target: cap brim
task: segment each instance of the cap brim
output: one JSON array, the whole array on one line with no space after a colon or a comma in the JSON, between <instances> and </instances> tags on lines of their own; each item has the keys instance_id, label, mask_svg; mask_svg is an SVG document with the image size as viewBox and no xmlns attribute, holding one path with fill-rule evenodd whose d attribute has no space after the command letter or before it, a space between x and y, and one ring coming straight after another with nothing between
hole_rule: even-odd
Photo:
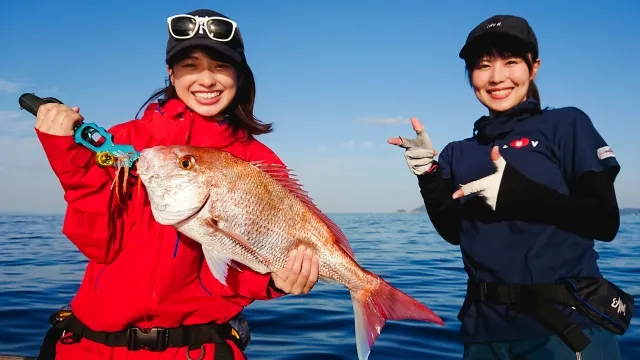
<instances>
[{"instance_id":1,"label":"cap brim","mask_svg":"<svg viewBox=\"0 0 640 360\"><path fill-rule=\"evenodd\" d=\"M496 36L501 37L499 36L510 38L516 40L525 44L535 51L535 47L530 42L530 41L519 36L508 33L496 31L490 31L477 36L463 46L459 53L459 58L465 59L470 51L477 46L477 44L483 40Z\"/></svg>"},{"instance_id":2,"label":"cap brim","mask_svg":"<svg viewBox=\"0 0 640 360\"><path fill-rule=\"evenodd\" d=\"M228 62L235 64L239 64L243 62L243 60L239 53L230 48L226 44L211 39L199 38L193 38L181 41L168 51L166 55L166 60L168 61L172 59L176 54L185 49L193 47L199 47L211 49L222 55L221 61Z\"/></svg>"}]
</instances>

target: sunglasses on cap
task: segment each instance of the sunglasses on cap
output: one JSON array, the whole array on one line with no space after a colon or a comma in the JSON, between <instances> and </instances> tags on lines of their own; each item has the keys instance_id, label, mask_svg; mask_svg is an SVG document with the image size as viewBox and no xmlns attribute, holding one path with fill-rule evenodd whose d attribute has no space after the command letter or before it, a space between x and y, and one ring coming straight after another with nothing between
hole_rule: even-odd
<instances>
[{"instance_id":1,"label":"sunglasses on cap","mask_svg":"<svg viewBox=\"0 0 640 360\"><path fill-rule=\"evenodd\" d=\"M167 19L170 35L177 39L186 39L195 36L198 31L201 35L204 30L211 39L219 41L228 41L232 39L235 33L237 27L237 23L229 19L221 17L202 17L183 14L171 16Z\"/></svg>"}]
</instances>

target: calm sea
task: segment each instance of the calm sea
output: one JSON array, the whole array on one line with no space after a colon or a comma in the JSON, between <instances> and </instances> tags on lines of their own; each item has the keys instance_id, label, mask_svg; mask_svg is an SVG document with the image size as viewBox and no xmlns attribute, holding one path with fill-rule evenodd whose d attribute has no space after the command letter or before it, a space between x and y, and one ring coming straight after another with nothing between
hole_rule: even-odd
<instances>
[{"instance_id":1,"label":"calm sea","mask_svg":"<svg viewBox=\"0 0 640 360\"><path fill-rule=\"evenodd\" d=\"M397 287L430 307L445 320L445 327L418 322L388 322L372 350L370 360L393 359L461 359L462 345L458 338L459 325L456 316L463 299L466 279L458 248L449 245L437 235L425 214L330 214L349 237L358 261L364 266L382 276ZM68 303L77 289L86 260L61 233L61 216L0 216L0 354L36 356L43 336L48 327L47 319L51 312ZM339 285L318 284L311 295L286 297L269 302L256 302L243 312L250 322L253 340L247 351L248 358L254 360L319 359L357 359L354 335L353 311L348 291ZM640 217L625 216L617 239L610 244L598 243L601 258L599 265L606 276L629 293L640 294L640 263L637 259L640 249ZM640 327L632 323L629 332L620 338L624 359L640 359Z\"/></svg>"}]
</instances>

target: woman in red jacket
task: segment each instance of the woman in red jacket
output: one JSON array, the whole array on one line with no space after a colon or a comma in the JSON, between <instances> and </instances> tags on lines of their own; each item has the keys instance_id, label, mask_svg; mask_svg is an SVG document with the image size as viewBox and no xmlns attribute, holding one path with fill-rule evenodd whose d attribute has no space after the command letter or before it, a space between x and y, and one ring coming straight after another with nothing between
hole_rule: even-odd
<instances>
[{"instance_id":1,"label":"woman in red jacket","mask_svg":"<svg viewBox=\"0 0 640 360\"><path fill-rule=\"evenodd\" d=\"M40 107L35 128L48 159L64 190L67 203L63 232L89 260L82 283L71 303L72 314L57 312L52 320L55 324L41 349L41 358L74 359L185 359L245 359L242 329L231 327L229 321L236 325L238 313L255 300L268 300L287 294L308 293L318 279L318 260L309 250L297 249L290 257L288 267L277 274L259 274L239 264L242 272L230 267L226 287L217 281L209 269L198 243L155 221L144 191L137 192L132 185L117 197L111 188L115 173L114 169L96 166L93 152L74 143L72 125L83 119L77 107L72 109L61 104L47 104ZM225 16L210 10L197 10L188 14L171 16L168 20L169 36L167 45L166 62L171 84L151 97L142 118L117 125L110 129L115 143L130 144L138 151L152 146L189 144L223 149L247 161L262 161L283 164L277 156L253 136L271 132L270 124L261 123L253 115L255 88L253 75L246 61L243 42L236 23Z\"/></svg>"}]
</instances>

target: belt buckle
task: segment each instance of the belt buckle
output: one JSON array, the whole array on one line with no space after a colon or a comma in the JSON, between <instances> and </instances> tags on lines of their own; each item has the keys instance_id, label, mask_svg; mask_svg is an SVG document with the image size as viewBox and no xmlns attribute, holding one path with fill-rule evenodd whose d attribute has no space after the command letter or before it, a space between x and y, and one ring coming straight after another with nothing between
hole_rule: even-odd
<instances>
[{"instance_id":1,"label":"belt buckle","mask_svg":"<svg viewBox=\"0 0 640 360\"><path fill-rule=\"evenodd\" d=\"M159 327L155 327L150 329L130 328L129 327L127 336L128 338L127 349L133 351L139 350L158 351L165 351L168 347L168 337L169 333L166 328Z\"/></svg>"}]
</instances>

